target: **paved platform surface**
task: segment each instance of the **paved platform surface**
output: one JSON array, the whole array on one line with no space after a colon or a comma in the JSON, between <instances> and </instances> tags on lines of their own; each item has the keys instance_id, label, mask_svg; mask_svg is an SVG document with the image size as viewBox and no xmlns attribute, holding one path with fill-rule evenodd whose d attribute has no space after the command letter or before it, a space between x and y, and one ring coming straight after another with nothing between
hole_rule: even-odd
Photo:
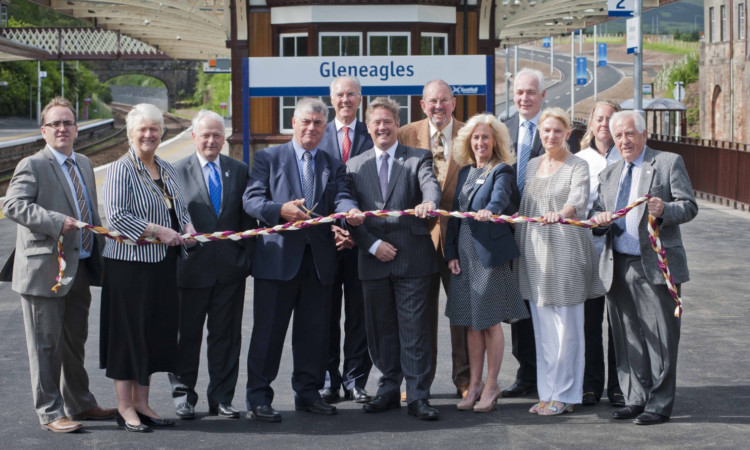
<instances>
[{"instance_id":1,"label":"paved platform surface","mask_svg":"<svg viewBox=\"0 0 750 450\"><path fill-rule=\"evenodd\" d=\"M438 422L421 422L407 415L405 408L374 415L362 413L360 406L347 402L338 403L338 416L322 417L295 411L291 386L291 347L287 339L278 379L273 384L276 394L275 407L283 413L282 423L269 424L244 419L230 420L207 416L205 396L207 373L203 356L198 387L198 419L178 422L177 427L140 435L119 430L114 421L86 422L83 434L59 435L40 429L32 404L20 296L10 290L10 283L0 283L0 406L0 441L3 448L288 448L626 448L647 447L670 448L746 448L750 439L750 358L746 347L750 339L750 298L746 257L750 252L750 215L701 201L698 217L682 228L693 280L683 286L684 315L679 359L677 398L672 422L658 426L644 427L610 420L612 409L606 401L592 407L577 406L574 412L560 417L539 417L526 413L535 398L502 399L494 412L483 414L456 411L455 391L450 380L450 341L447 318L440 317L439 364L431 401L442 413ZM99 311L100 289L94 288L90 318L86 363L91 379L91 389L102 406L116 406L113 384L98 367ZM246 356L252 324L252 280L246 291L240 376L233 404L245 412L244 387L246 380ZM150 405L164 417L175 418L165 373L153 375ZM0 220L0 264L6 260L15 242L15 225L9 219ZM506 354L501 372L501 387L511 384L517 365L510 352L510 330L506 325ZM371 375L367 388L370 393L376 392L376 380ZM446 298L441 296L441 312Z\"/></svg>"}]
</instances>

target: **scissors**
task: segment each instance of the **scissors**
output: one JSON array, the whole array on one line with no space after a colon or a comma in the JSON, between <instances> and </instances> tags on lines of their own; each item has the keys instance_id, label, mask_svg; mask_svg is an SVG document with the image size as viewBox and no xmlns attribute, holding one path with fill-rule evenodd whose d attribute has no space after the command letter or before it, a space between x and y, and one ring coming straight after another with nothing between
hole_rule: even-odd
<instances>
[{"instance_id":1,"label":"scissors","mask_svg":"<svg viewBox=\"0 0 750 450\"><path fill-rule=\"evenodd\" d=\"M313 205L310 209L306 208L304 205L299 205L298 208L307 215L311 217L322 217L321 215L314 212L313 210L317 207L319 202Z\"/></svg>"}]
</instances>

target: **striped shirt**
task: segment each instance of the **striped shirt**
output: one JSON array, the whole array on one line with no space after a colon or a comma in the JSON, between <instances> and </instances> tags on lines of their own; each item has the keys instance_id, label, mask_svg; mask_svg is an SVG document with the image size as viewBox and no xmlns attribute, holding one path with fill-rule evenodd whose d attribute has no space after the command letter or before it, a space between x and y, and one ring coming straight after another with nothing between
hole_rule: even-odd
<instances>
[{"instance_id":1,"label":"striped shirt","mask_svg":"<svg viewBox=\"0 0 750 450\"><path fill-rule=\"evenodd\" d=\"M151 177L145 165L137 157L131 147L126 155L110 165L104 185L104 204L106 216L111 230L119 232L128 238L135 241L143 234L149 222L171 228L170 214L161 189ZM108 238L103 253L104 258L153 263L161 261L166 255L168 246L159 244L139 246L123 244ZM180 224L179 229L183 229L185 224L192 222L181 192L178 176L172 165L155 155L155 162L159 167L167 194L171 198Z\"/></svg>"}]
</instances>

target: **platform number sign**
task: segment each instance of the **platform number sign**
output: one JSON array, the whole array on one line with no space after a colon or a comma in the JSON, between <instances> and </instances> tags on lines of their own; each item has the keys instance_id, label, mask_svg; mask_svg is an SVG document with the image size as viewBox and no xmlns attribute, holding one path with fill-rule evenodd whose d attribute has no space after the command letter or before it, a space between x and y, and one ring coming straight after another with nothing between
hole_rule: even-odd
<instances>
[{"instance_id":1,"label":"platform number sign","mask_svg":"<svg viewBox=\"0 0 750 450\"><path fill-rule=\"evenodd\" d=\"M632 17L635 6L634 0L608 0L608 16L613 17Z\"/></svg>"}]
</instances>

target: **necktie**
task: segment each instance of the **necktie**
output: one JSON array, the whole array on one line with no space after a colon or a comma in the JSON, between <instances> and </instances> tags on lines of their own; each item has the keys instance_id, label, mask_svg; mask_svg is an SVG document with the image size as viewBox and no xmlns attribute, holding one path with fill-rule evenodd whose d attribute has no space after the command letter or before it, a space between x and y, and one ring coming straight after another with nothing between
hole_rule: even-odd
<instances>
[{"instance_id":1,"label":"necktie","mask_svg":"<svg viewBox=\"0 0 750 450\"><path fill-rule=\"evenodd\" d=\"M615 212L621 210L627 206L630 194L632 183L632 177L633 163L627 163L627 171L620 185L615 207ZM617 226L616 235L618 235L625 231L625 218L621 218L614 222Z\"/></svg>"},{"instance_id":2,"label":"necktie","mask_svg":"<svg viewBox=\"0 0 750 450\"><path fill-rule=\"evenodd\" d=\"M381 165L379 171L379 179L382 197L384 202L385 202L387 194L388 184L388 162L389 154L385 152L381 156Z\"/></svg>"},{"instance_id":3,"label":"necktie","mask_svg":"<svg viewBox=\"0 0 750 450\"><path fill-rule=\"evenodd\" d=\"M525 181L526 169L530 156L534 133L534 127L533 123L529 121L524 121L521 126L527 128L522 142L517 164L518 169L517 180L517 184L520 195L523 191Z\"/></svg>"},{"instance_id":4,"label":"necktie","mask_svg":"<svg viewBox=\"0 0 750 450\"><path fill-rule=\"evenodd\" d=\"M209 168L209 178L208 182L209 194L215 211L218 217L220 211L222 192L222 188L220 180L220 176L217 170L214 162L208 162L207 164Z\"/></svg>"},{"instance_id":5,"label":"necktie","mask_svg":"<svg viewBox=\"0 0 750 450\"><path fill-rule=\"evenodd\" d=\"M312 155L310 151L305 151L303 155L304 162L303 167L303 193L305 200L305 206L308 208L312 208L314 200L315 183L313 166L312 161Z\"/></svg>"},{"instance_id":6,"label":"necktie","mask_svg":"<svg viewBox=\"0 0 750 450\"><path fill-rule=\"evenodd\" d=\"M342 129L344 134L342 144L342 159L345 164L350 157L351 147L352 143L349 137L349 127L344 126Z\"/></svg>"},{"instance_id":7,"label":"necktie","mask_svg":"<svg viewBox=\"0 0 750 450\"><path fill-rule=\"evenodd\" d=\"M448 164L445 157L444 148L444 137L441 131L436 131L436 141L432 148L433 158L433 165L434 171L439 182L442 185L446 177L447 167Z\"/></svg>"},{"instance_id":8,"label":"necktie","mask_svg":"<svg viewBox=\"0 0 750 450\"><path fill-rule=\"evenodd\" d=\"M74 168L74 161L70 158L66 158L65 163L74 187L77 203L81 214L80 221L90 224L90 212L84 196L83 187ZM90 252L92 248L92 235L89 229L83 228L82 233L81 246L84 251Z\"/></svg>"}]
</instances>

